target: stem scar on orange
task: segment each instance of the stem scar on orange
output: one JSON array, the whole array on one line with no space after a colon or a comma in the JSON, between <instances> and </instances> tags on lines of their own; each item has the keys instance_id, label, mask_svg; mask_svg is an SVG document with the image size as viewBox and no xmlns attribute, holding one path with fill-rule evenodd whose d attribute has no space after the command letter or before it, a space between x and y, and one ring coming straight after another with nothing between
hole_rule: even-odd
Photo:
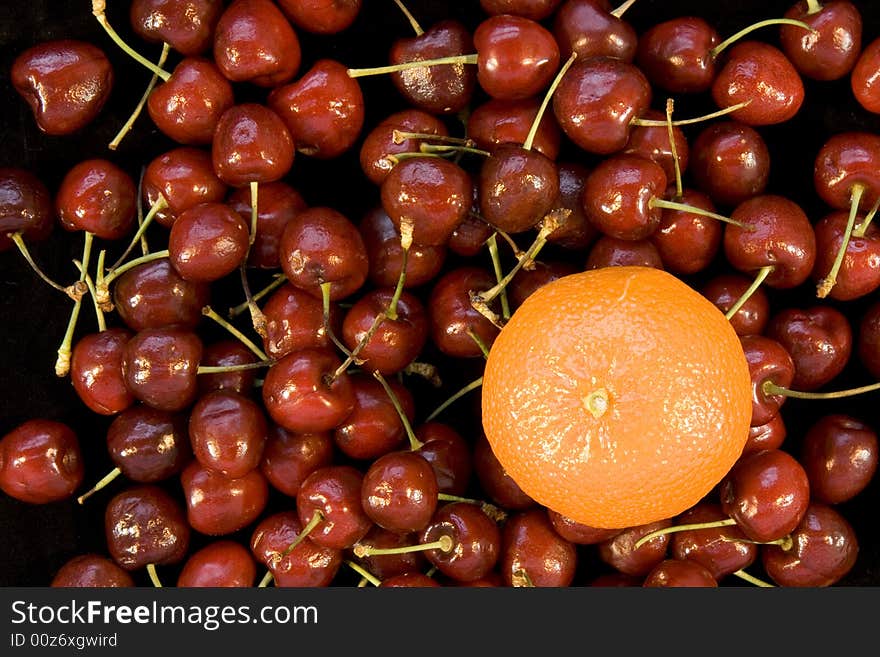
<instances>
[{"instance_id":1,"label":"stem scar on orange","mask_svg":"<svg viewBox=\"0 0 880 657\"><path fill-rule=\"evenodd\" d=\"M748 438L751 418L751 386L747 361L735 331L717 307L677 277L656 268L630 266L596 269L559 278L530 295L500 332L488 355L482 385L482 419L484 431L498 460L518 485L539 503L575 521L598 528L625 528L670 518L691 507L712 490L738 459Z\"/></svg>"}]
</instances>

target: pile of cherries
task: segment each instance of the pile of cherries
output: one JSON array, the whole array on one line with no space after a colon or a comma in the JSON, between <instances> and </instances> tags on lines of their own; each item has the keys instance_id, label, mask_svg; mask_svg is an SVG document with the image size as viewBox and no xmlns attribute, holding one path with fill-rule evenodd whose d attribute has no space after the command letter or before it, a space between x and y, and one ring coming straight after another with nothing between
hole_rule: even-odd
<instances>
[{"instance_id":1,"label":"pile of cherries","mask_svg":"<svg viewBox=\"0 0 880 657\"><path fill-rule=\"evenodd\" d=\"M130 4L93 2L94 15L48 2L17 10L35 26L9 47L5 134L19 134L0 167L0 260L4 281L0 504L12 553L4 556L5 584L41 586L667 586L875 584L880 535L874 522L878 441L871 398L880 373L880 234L872 221L880 202L880 14L868 1L738 2L735 9L690 2L578 0L470 0L458 3L273 0L133 0ZM479 388L483 359L507 317L536 288L569 272L626 264L660 267L686 280L727 313L742 340L754 382L753 428L742 458L710 497L675 519L614 531L586 527L537 504L504 473L481 432ZM141 97L142 113L122 128Z\"/></svg>"}]
</instances>

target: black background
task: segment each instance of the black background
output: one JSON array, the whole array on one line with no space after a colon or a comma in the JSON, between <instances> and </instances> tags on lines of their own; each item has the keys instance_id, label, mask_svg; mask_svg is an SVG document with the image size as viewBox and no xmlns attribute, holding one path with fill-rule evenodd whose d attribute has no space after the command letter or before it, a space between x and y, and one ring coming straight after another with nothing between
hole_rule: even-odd
<instances>
[{"instance_id":1,"label":"black background","mask_svg":"<svg viewBox=\"0 0 880 657\"><path fill-rule=\"evenodd\" d=\"M84 158L103 157L115 161L135 177L152 158L174 146L142 115L115 153L106 148L137 102L152 74L120 52L92 18L88 1L33 0L20 3L0 2L0 92L6 101L0 108L0 166L20 166L34 171L54 191L67 170ZM0 436L29 418L45 417L68 422L80 436L86 462L86 485L90 485L112 467L104 448L104 434L111 419L92 415L76 397L67 379L54 377L55 352L64 333L70 309L70 300L39 282L15 251L0 253ZM116 80L111 97L98 120L76 135L49 138L38 130L29 109L9 84L9 70L15 55L34 43L57 38L87 39L105 49L114 65ZM103 505L113 492L104 491L79 508L74 500L34 507L0 495L0 586L45 586L65 560L87 551L106 553L103 530ZM812 164L818 150L829 135L846 130L880 131L880 118L863 111L853 99L847 79L835 82L806 82L806 102L797 117L784 125L760 128L771 150L771 175L768 192L782 194L801 204L814 221L825 212L812 187ZM332 57L353 68L387 64L387 52L394 38L412 35L410 26L391 0L367 0L358 21L343 34L321 37L300 33L303 50L303 73L316 58ZM321 162L299 155L288 180L313 205L330 205L355 220L378 201L377 190L360 174L355 150L334 162ZM791 3L772 0L707 3L702 1L640 0L625 14L639 32L656 22L684 14L705 16L724 37L755 21L781 15ZM840 508L856 529L860 544L859 561L842 585L880 585L880 532L877 521L878 486L876 482L865 493ZM806 402L790 400L783 409L789 436L785 446L795 451L803 431L823 413L847 412L880 429L875 394L849 400ZM70 281L77 276L70 259L81 257L82 235L65 233L59 226L47 242L31 247L35 257L55 280ZM425 28L445 16L456 18L472 28L483 18L477 0L450 2L409 0L408 7ZM387 114L405 106L387 77L361 79L367 106L365 132ZM415 383L419 413L423 418L441 398L472 377L471 368L444 362L431 353L447 383L440 393ZM133 37L128 26L127 4L110 2L107 15L120 33L141 53L155 61L161 48ZM855 2L864 16L864 44L880 36L880 2ZM774 308L813 305L812 288L783 293L768 290ZM690 116L714 109L708 97L677 97L676 117ZM829 390L871 382L855 358ZM217 285L211 301L219 310L238 303L242 298L238 287ZM472 438L478 427L477 414L457 411L448 417ZM856 331L859 318L872 297L841 305ZM94 317L85 303L77 335L96 329ZM264 90L236 86L237 100L265 98ZM754 33L752 37L777 44L776 27ZM478 393L461 402L460 410L477 411ZM590 164L592 157L567 149L562 155ZM164 234L155 226L150 243L159 244ZM653 105L661 110L665 99L658 94ZM271 504L279 509L290 500L273 500ZM700 128L687 128L689 138ZM588 561L582 568L601 567ZM172 53L167 70L177 61ZM599 571L589 571L584 582Z\"/></svg>"}]
</instances>

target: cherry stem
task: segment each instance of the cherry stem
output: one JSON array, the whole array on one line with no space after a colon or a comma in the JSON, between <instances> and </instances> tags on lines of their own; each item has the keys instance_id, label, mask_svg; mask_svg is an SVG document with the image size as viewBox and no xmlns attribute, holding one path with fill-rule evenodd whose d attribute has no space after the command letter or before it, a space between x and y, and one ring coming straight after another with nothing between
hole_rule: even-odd
<instances>
[{"instance_id":1,"label":"cherry stem","mask_svg":"<svg viewBox=\"0 0 880 657\"><path fill-rule=\"evenodd\" d=\"M360 574L364 581L377 587L381 585L381 580L364 568L358 564L350 560L346 560L345 562L351 569Z\"/></svg>"},{"instance_id":2,"label":"cherry stem","mask_svg":"<svg viewBox=\"0 0 880 657\"><path fill-rule=\"evenodd\" d=\"M767 265L758 270L757 274L750 286L728 310L725 314L726 319L731 320L734 315L739 311L746 302L754 293L774 269L775 265Z\"/></svg>"},{"instance_id":3,"label":"cherry stem","mask_svg":"<svg viewBox=\"0 0 880 657\"><path fill-rule=\"evenodd\" d=\"M792 25L801 27L811 32L815 32L811 26L801 21L785 18L772 18L755 23L743 29L729 37L710 50L710 55L714 60L721 52L734 43L754 31L768 26L779 25Z\"/></svg>"},{"instance_id":4,"label":"cherry stem","mask_svg":"<svg viewBox=\"0 0 880 657\"><path fill-rule=\"evenodd\" d=\"M225 329L236 338L262 361L271 361L263 350L259 348L256 344L228 321L223 318L209 306L202 307L202 314L213 320Z\"/></svg>"},{"instance_id":5,"label":"cherry stem","mask_svg":"<svg viewBox=\"0 0 880 657\"><path fill-rule=\"evenodd\" d=\"M469 337L474 341L480 350L484 359L487 359L489 355L489 349L485 342L482 339L473 329L469 327L466 332Z\"/></svg>"},{"instance_id":6,"label":"cherry stem","mask_svg":"<svg viewBox=\"0 0 880 657\"><path fill-rule=\"evenodd\" d=\"M99 296L107 294L110 284L117 278L126 272L142 264L169 257L169 251L166 249L148 254L129 261L115 268L113 271L103 275L99 272L99 276L96 285Z\"/></svg>"},{"instance_id":7,"label":"cherry stem","mask_svg":"<svg viewBox=\"0 0 880 657\"><path fill-rule=\"evenodd\" d=\"M428 422L433 420L449 406L469 392L482 386L483 381L483 377L479 377L456 392L441 404L427 417L425 421Z\"/></svg>"},{"instance_id":8,"label":"cherry stem","mask_svg":"<svg viewBox=\"0 0 880 657\"><path fill-rule=\"evenodd\" d=\"M431 144L422 142L419 146L419 152L422 154L452 154L469 153L487 157L491 156L491 152L466 145L444 144Z\"/></svg>"},{"instance_id":9,"label":"cherry stem","mask_svg":"<svg viewBox=\"0 0 880 657\"><path fill-rule=\"evenodd\" d=\"M143 205L143 195L142 191L143 187L143 180L146 169L145 167L141 167L138 184L137 195L137 221L140 226L144 220ZM149 246L147 240L146 235L142 233L140 240L142 255L146 255L149 254Z\"/></svg>"},{"instance_id":10,"label":"cherry stem","mask_svg":"<svg viewBox=\"0 0 880 657\"><path fill-rule=\"evenodd\" d=\"M288 281L286 277L283 273L277 273L272 282L262 289L253 295L251 300L255 302L260 300ZM228 310L228 317L231 319L239 315L244 311L249 309L250 302L247 300L237 306Z\"/></svg>"},{"instance_id":11,"label":"cherry stem","mask_svg":"<svg viewBox=\"0 0 880 657\"><path fill-rule=\"evenodd\" d=\"M416 437L408 418L401 405L397 396L380 372L375 371L371 374L382 386L388 396L400 419L409 440L411 451L418 451L424 444Z\"/></svg>"},{"instance_id":12,"label":"cherry stem","mask_svg":"<svg viewBox=\"0 0 880 657\"><path fill-rule=\"evenodd\" d=\"M836 399L849 397L880 390L880 382L859 387L836 391L822 392L795 391L782 386L777 385L768 379L763 382L761 388L763 393L768 396L780 395L799 399L810 400Z\"/></svg>"},{"instance_id":13,"label":"cherry stem","mask_svg":"<svg viewBox=\"0 0 880 657\"><path fill-rule=\"evenodd\" d=\"M108 275L112 275L114 270L122 264L137 244L159 212L168 207L167 201L161 193L156 200L151 206L125 250L115 263L109 270Z\"/></svg>"},{"instance_id":14,"label":"cherry stem","mask_svg":"<svg viewBox=\"0 0 880 657\"><path fill-rule=\"evenodd\" d=\"M735 525L736 521L732 518L727 519L701 523L694 523L670 526L656 530L647 534L638 540L633 546L633 550L637 550L646 543L655 538L677 532L694 530L709 529Z\"/></svg>"},{"instance_id":15,"label":"cherry stem","mask_svg":"<svg viewBox=\"0 0 880 657\"><path fill-rule=\"evenodd\" d=\"M789 551L793 548L794 544L790 534L783 537L778 539L767 541L756 541L748 539L722 536L721 540L734 543L737 542L758 545L776 545L785 551Z\"/></svg>"},{"instance_id":16,"label":"cherry stem","mask_svg":"<svg viewBox=\"0 0 880 657\"><path fill-rule=\"evenodd\" d=\"M51 287L69 296L69 292L67 288L59 284L46 275L33 259L26 245L20 232L16 232L8 235L18 249L21 254L32 269L41 279Z\"/></svg>"},{"instance_id":17,"label":"cherry stem","mask_svg":"<svg viewBox=\"0 0 880 657\"><path fill-rule=\"evenodd\" d=\"M115 151L118 147L124 137L130 132L133 127L134 123L140 115L159 78L155 71L143 95L130 116L113 139L108 145L109 149ZM161 69L164 65L171 48L169 43L164 42L157 66Z\"/></svg>"},{"instance_id":18,"label":"cherry stem","mask_svg":"<svg viewBox=\"0 0 880 657\"><path fill-rule=\"evenodd\" d=\"M754 576L750 574L743 570L739 570L732 573L734 575L748 582L760 587L774 587L774 585L769 583Z\"/></svg>"},{"instance_id":19,"label":"cherry stem","mask_svg":"<svg viewBox=\"0 0 880 657\"><path fill-rule=\"evenodd\" d=\"M420 151L418 152L405 152L385 155L385 160L389 162L394 167L402 161L419 157L429 157L442 158L453 153L448 153L424 152Z\"/></svg>"},{"instance_id":20,"label":"cherry stem","mask_svg":"<svg viewBox=\"0 0 880 657\"><path fill-rule=\"evenodd\" d=\"M391 73L417 68L425 68L438 65L463 64L477 64L478 59L478 55L476 53L465 55L457 55L425 60L421 60L401 63L394 65L357 69L348 69L347 74L353 78Z\"/></svg>"},{"instance_id":21,"label":"cherry stem","mask_svg":"<svg viewBox=\"0 0 880 657\"><path fill-rule=\"evenodd\" d=\"M403 3L401 0L394 0L395 3L406 17L417 37L423 35L424 31L416 19Z\"/></svg>"},{"instance_id":22,"label":"cherry stem","mask_svg":"<svg viewBox=\"0 0 880 657\"><path fill-rule=\"evenodd\" d=\"M497 283L501 282L503 275L499 252L497 242L497 231L490 236L486 242L490 255ZM500 300L502 311L502 318L509 319L511 315L510 307L508 297L506 292L506 288L503 288L500 296Z\"/></svg>"},{"instance_id":23,"label":"cherry stem","mask_svg":"<svg viewBox=\"0 0 880 657\"><path fill-rule=\"evenodd\" d=\"M219 365L215 366L201 365L197 368L197 374L214 374L249 370L272 366L275 362L267 360L258 362L237 364L233 365Z\"/></svg>"},{"instance_id":24,"label":"cherry stem","mask_svg":"<svg viewBox=\"0 0 880 657\"><path fill-rule=\"evenodd\" d=\"M391 300L385 313L389 319L394 320L398 319L397 310L398 304L406 283L406 273L410 250L412 245L414 225L412 221L407 217L402 217L400 226L401 238L400 242L402 251L401 265L401 269L395 289Z\"/></svg>"},{"instance_id":25,"label":"cherry stem","mask_svg":"<svg viewBox=\"0 0 880 657\"><path fill-rule=\"evenodd\" d=\"M258 218L259 214L258 209L258 195L259 183L256 181L249 182L251 210L251 224L249 238L249 247L253 245L257 234Z\"/></svg>"},{"instance_id":26,"label":"cherry stem","mask_svg":"<svg viewBox=\"0 0 880 657\"><path fill-rule=\"evenodd\" d=\"M402 370L402 373L408 375L417 375L427 380L433 387L438 388L442 386L442 380L439 375L438 369L435 365L425 362L413 361Z\"/></svg>"},{"instance_id":27,"label":"cherry stem","mask_svg":"<svg viewBox=\"0 0 880 657\"><path fill-rule=\"evenodd\" d=\"M708 114L692 118L673 121L672 125L677 127L695 124L719 118L739 110L749 105L752 102L749 100L729 106ZM667 120L660 120L636 118L630 123L633 125L648 127L665 127L669 124Z\"/></svg>"},{"instance_id":28,"label":"cherry stem","mask_svg":"<svg viewBox=\"0 0 880 657\"><path fill-rule=\"evenodd\" d=\"M324 330L331 340L345 355L351 354L346 345L339 340L332 329L330 321L330 292L331 282L321 282L320 289L322 294L323 316L323 324Z\"/></svg>"},{"instance_id":29,"label":"cherry stem","mask_svg":"<svg viewBox=\"0 0 880 657\"><path fill-rule=\"evenodd\" d=\"M273 565L278 563L289 555L314 529L319 524L324 520L324 515L317 509L310 520L283 552L275 554L270 558ZM262 588L267 587L269 583L273 581L274 577L271 566L257 587Z\"/></svg>"},{"instance_id":30,"label":"cherry stem","mask_svg":"<svg viewBox=\"0 0 880 657\"><path fill-rule=\"evenodd\" d=\"M434 133L411 132L394 129L392 133L392 142L399 145L407 140L414 139L423 140L467 146L475 144L472 140L465 138L433 134Z\"/></svg>"},{"instance_id":31,"label":"cherry stem","mask_svg":"<svg viewBox=\"0 0 880 657\"><path fill-rule=\"evenodd\" d=\"M98 328L100 332L105 331L107 327L104 313L99 303L98 303L96 290L92 278L86 272L84 279L94 306ZM73 262L80 272L85 272L83 265L79 260L74 260Z\"/></svg>"},{"instance_id":32,"label":"cherry stem","mask_svg":"<svg viewBox=\"0 0 880 657\"><path fill-rule=\"evenodd\" d=\"M466 503L479 506L484 513L496 522L503 522L507 517L507 513L497 506L482 500L473 499L441 492L438 495L438 501Z\"/></svg>"},{"instance_id":33,"label":"cherry stem","mask_svg":"<svg viewBox=\"0 0 880 657\"><path fill-rule=\"evenodd\" d=\"M649 207L653 208L657 207L672 210L685 212L718 220L744 229L748 229L751 227L729 217L694 206L673 201L669 201L658 197L652 197L649 202Z\"/></svg>"},{"instance_id":34,"label":"cherry stem","mask_svg":"<svg viewBox=\"0 0 880 657\"><path fill-rule=\"evenodd\" d=\"M562 66L545 94L541 104L531 125L529 131L523 144L523 148L529 152L531 149L540 124L548 106L552 96L565 74L577 58L577 52L572 52L570 56Z\"/></svg>"},{"instance_id":35,"label":"cherry stem","mask_svg":"<svg viewBox=\"0 0 880 657\"><path fill-rule=\"evenodd\" d=\"M446 553L450 552L454 546L454 541L452 537L448 535L442 535L435 541L413 545L387 548L378 548L373 546L360 543L354 546L353 551L354 555L360 558L375 556L403 554L438 549Z\"/></svg>"},{"instance_id":36,"label":"cherry stem","mask_svg":"<svg viewBox=\"0 0 880 657\"><path fill-rule=\"evenodd\" d=\"M55 374L59 377L65 377L69 372L73 339L82 304L82 294L74 302L65 334L57 351L57 358L55 364ZM85 278L89 263L93 240L93 233L86 231L84 237L83 255L81 261L82 268L79 282L80 286L86 286Z\"/></svg>"},{"instance_id":37,"label":"cherry stem","mask_svg":"<svg viewBox=\"0 0 880 657\"><path fill-rule=\"evenodd\" d=\"M812 15L820 12L823 8L819 0L806 0L807 8L806 15Z\"/></svg>"},{"instance_id":38,"label":"cherry stem","mask_svg":"<svg viewBox=\"0 0 880 657\"><path fill-rule=\"evenodd\" d=\"M155 564L150 563L146 567L147 572L152 583L155 588L162 588L162 584L159 578L157 573Z\"/></svg>"},{"instance_id":39,"label":"cherry stem","mask_svg":"<svg viewBox=\"0 0 880 657\"><path fill-rule=\"evenodd\" d=\"M850 202L850 209L847 222L841 243L831 268L826 276L817 284L817 297L822 298L826 298L835 285L839 271L843 263L848 246L852 235L862 196L865 190L864 185L856 183L851 189Z\"/></svg>"},{"instance_id":40,"label":"cherry stem","mask_svg":"<svg viewBox=\"0 0 880 657\"><path fill-rule=\"evenodd\" d=\"M673 161L675 177L676 193L675 200L678 201L683 197L683 186L682 175L675 137L672 116L674 109L674 100L668 97L666 105L666 116L667 130L670 146L670 150Z\"/></svg>"},{"instance_id":41,"label":"cherry stem","mask_svg":"<svg viewBox=\"0 0 880 657\"><path fill-rule=\"evenodd\" d=\"M170 78L170 73L157 66L138 53L127 44L124 41L115 30L108 22L105 14L106 4L105 0L92 0L92 13L108 35L123 51L151 71L165 82Z\"/></svg>"},{"instance_id":42,"label":"cherry stem","mask_svg":"<svg viewBox=\"0 0 880 657\"><path fill-rule=\"evenodd\" d=\"M242 288L246 299L245 303L250 313L252 326L257 334L262 338L267 337L267 321L265 315L257 304L251 292L249 282L247 277L246 258L240 266L239 270Z\"/></svg>"},{"instance_id":43,"label":"cherry stem","mask_svg":"<svg viewBox=\"0 0 880 657\"><path fill-rule=\"evenodd\" d=\"M879 197L871 209L862 221L853 229L853 237L861 238L865 236L867 230L880 208L880 197Z\"/></svg>"},{"instance_id":44,"label":"cherry stem","mask_svg":"<svg viewBox=\"0 0 880 657\"><path fill-rule=\"evenodd\" d=\"M494 228L494 233L501 237L510 247L515 257L520 258L524 253L509 234L499 229ZM484 219L476 213L472 212L474 216L485 223Z\"/></svg>"},{"instance_id":45,"label":"cherry stem","mask_svg":"<svg viewBox=\"0 0 880 657\"><path fill-rule=\"evenodd\" d=\"M95 484L91 489L77 498L78 504L82 505L84 501L105 487L123 473L121 471L118 467L116 467L112 470Z\"/></svg>"},{"instance_id":46,"label":"cherry stem","mask_svg":"<svg viewBox=\"0 0 880 657\"><path fill-rule=\"evenodd\" d=\"M625 0L622 4L613 10L608 13L617 18L621 18L624 13L637 1L635 0Z\"/></svg>"}]
</instances>

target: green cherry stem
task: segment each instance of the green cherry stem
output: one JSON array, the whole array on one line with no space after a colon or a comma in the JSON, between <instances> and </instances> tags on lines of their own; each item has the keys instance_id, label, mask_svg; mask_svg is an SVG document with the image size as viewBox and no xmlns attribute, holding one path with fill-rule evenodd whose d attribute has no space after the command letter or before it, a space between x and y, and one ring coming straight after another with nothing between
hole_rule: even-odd
<instances>
[{"instance_id":1,"label":"green cherry stem","mask_svg":"<svg viewBox=\"0 0 880 657\"><path fill-rule=\"evenodd\" d=\"M852 235L854 237L863 238L877 213L880 208L880 197L879 197L871 209L865 217L854 229Z\"/></svg>"},{"instance_id":2,"label":"green cherry stem","mask_svg":"<svg viewBox=\"0 0 880 657\"><path fill-rule=\"evenodd\" d=\"M77 497L77 503L81 505L90 497L105 487L123 473L121 471L118 467L114 467L110 472L99 480L93 487L83 494Z\"/></svg>"},{"instance_id":3,"label":"green cherry stem","mask_svg":"<svg viewBox=\"0 0 880 657\"><path fill-rule=\"evenodd\" d=\"M282 273L277 273L274 277L272 282L256 293L252 294L252 301L257 302L287 282L286 276ZM249 308L249 302L246 300L234 308L230 308L227 314L228 318L233 319Z\"/></svg>"},{"instance_id":4,"label":"green cherry stem","mask_svg":"<svg viewBox=\"0 0 880 657\"><path fill-rule=\"evenodd\" d=\"M632 549L636 550L655 538L677 532L716 528L736 525L736 521L732 518L728 519L701 523L693 523L671 526L662 528L649 533L637 540Z\"/></svg>"},{"instance_id":5,"label":"green cherry stem","mask_svg":"<svg viewBox=\"0 0 880 657\"><path fill-rule=\"evenodd\" d=\"M635 0L625 0L623 3L613 10L608 13L617 18L621 18L626 11L637 1Z\"/></svg>"},{"instance_id":6,"label":"green cherry stem","mask_svg":"<svg viewBox=\"0 0 880 657\"><path fill-rule=\"evenodd\" d=\"M41 270L34 260L22 236L21 232L16 232L9 235L10 238L16 246L22 256L34 272L46 283L51 287L71 297L71 291L53 280Z\"/></svg>"},{"instance_id":7,"label":"green cherry stem","mask_svg":"<svg viewBox=\"0 0 880 657\"><path fill-rule=\"evenodd\" d=\"M725 314L726 319L730 320L742 307L746 302L754 293L774 269L775 265L766 265L758 270L758 272L749 287L740 297L728 310Z\"/></svg>"},{"instance_id":8,"label":"green cherry stem","mask_svg":"<svg viewBox=\"0 0 880 657\"><path fill-rule=\"evenodd\" d=\"M108 276L112 275L115 269L122 265L125 260L144 235L147 229L153 221L158 213L168 207L167 201L160 192L159 196L150 208L140 224L137 231L133 236L130 242L122 254L108 272Z\"/></svg>"},{"instance_id":9,"label":"green cherry stem","mask_svg":"<svg viewBox=\"0 0 880 657\"><path fill-rule=\"evenodd\" d=\"M447 535L442 535L435 541L415 545L387 548L379 548L365 544L358 544L353 547L353 554L359 558L373 556L403 554L408 553L438 549L444 552L450 552L454 546L454 541L452 537Z\"/></svg>"},{"instance_id":10,"label":"green cherry stem","mask_svg":"<svg viewBox=\"0 0 880 657\"><path fill-rule=\"evenodd\" d=\"M364 581L377 587L381 585L381 580L364 568L355 562L347 559L344 563L348 566L362 577Z\"/></svg>"},{"instance_id":11,"label":"green cherry stem","mask_svg":"<svg viewBox=\"0 0 880 657\"><path fill-rule=\"evenodd\" d=\"M399 64L386 66L357 69L347 69L348 76L354 78L391 73L418 68L425 68L438 65L459 64L476 65L479 57L475 54L449 56L433 59L405 62Z\"/></svg>"},{"instance_id":12,"label":"green cherry stem","mask_svg":"<svg viewBox=\"0 0 880 657\"><path fill-rule=\"evenodd\" d=\"M830 293L834 286L845 256L855 225L857 215L862 197L866 189L864 185L857 183L851 189L849 214L842 239L834 261L828 273L817 285L817 297L824 298Z\"/></svg>"},{"instance_id":13,"label":"green cherry stem","mask_svg":"<svg viewBox=\"0 0 880 657\"><path fill-rule=\"evenodd\" d=\"M374 371L372 375L382 386L388 396L400 419L409 440L411 451L418 451L424 444L416 437L409 420L397 396L384 377L378 371Z\"/></svg>"},{"instance_id":14,"label":"green cherry stem","mask_svg":"<svg viewBox=\"0 0 880 657\"><path fill-rule=\"evenodd\" d=\"M270 560L272 564L258 585L258 588L265 588L274 580L273 567L279 563L291 553L298 545L303 542L314 528L324 520L323 514L317 509L310 520L283 552L272 555Z\"/></svg>"},{"instance_id":15,"label":"green cherry stem","mask_svg":"<svg viewBox=\"0 0 880 657\"><path fill-rule=\"evenodd\" d=\"M401 0L394 0L395 3L407 19L411 26L416 36L421 36L424 32L424 31L418 22Z\"/></svg>"},{"instance_id":16,"label":"green cherry stem","mask_svg":"<svg viewBox=\"0 0 880 657\"><path fill-rule=\"evenodd\" d=\"M806 400L815 400L838 399L850 397L880 390L880 382L843 390L823 392L813 391L799 391L790 389L776 384L768 379L763 382L761 388L763 393L767 396L773 396L778 395Z\"/></svg>"},{"instance_id":17,"label":"green cherry stem","mask_svg":"<svg viewBox=\"0 0 880 657\"><path fill-rule=\"evenodd\" d=\"M157 66L130 47L120 36L110 24L105 15L106 5L106 0L92 0L92 13L108 35L123 51L163 80L167 82L170 77L170 73Z\"/></svg>"},{"instance_id":18,"label":"green cherry stem","mask_svg":"<svg viewBox=\"0 0 880 657\"><path fill-rule=\"evenodd\" d=\"M710 50L710 54L713 59L718 57L719 54L734 43L754 31L768 26L781 25L792 25L801 27L813 33L817 32L811 26L801 21L785 18L772 18L755 23L747 27L732 35Z\"/></svg>"},{"instance_id":19,"label":"green cherry stem","mask_svg":"<svg viewBox=\"0 0 880 657\"><path fill-rule=\"evenodd\" d=\"M98 328L100 332L105 331L107 327L104 313L97 300L97 296L93 280L92 279L85 270L83 264L78 260L74 260L75 265L81 273L85 273L84 279L94 306Z\"/></svg>"},{"instance_id":20,"label":"green cherry stem","mask_svg":"<svg viewBox=\"0 0 880 657\"><path fill-rule=\"evenodd\" d=\"M743 570L739 570L732 573L733 575L738 577L743 580L755 585L759 587L769 588L773 588L775 586L767 582L750 574Z\"/></svg>"},{"instance_id":21,"label":"green cherry stem","mask_svg":"<svg viewBox=\"0 0 880 657\"><path fill-rule=\"evenodd\" d=\"M683 196L683 186L682 175L675 137L672 116L674 109L674 100L668 97L666 105L666 114L667 130L671 154L673 162L675 177L676 194L673 200L677 202L681 200Z\"/></svg>"},{"instance_id":22,"label":"green cherry stem","mask_svg":"<svg viewBox=\"0 0 880 657\"><path fill-rule=\"evenodd\" d=\"M159 78L158 74L154 71L151 79L141 98L132 113L108 146L110 150L115 151L118 147L122 140L131 130L135 122L142 112ZM171 46L166 41L163 45L161 53L157 63L159 70L163 67L170 52Z\"/></svg>"},{"instance_id":23,"label":"green cherry stem","mask_svg":"<svg viewBox=\"0 0 880 657\"><path fill-rule=\"evenodd\" d=\"M439 405L425 420L427 422L431 421L441 414L441 413L453 403L468 393L482 386L483 381L483 377L479 377L456 392Z\"/></svg>"},{"instance_id":24,"label":"green cherry stem","mask_svg":"<svg viewBox=\"0 0 880 657\"><path fill-rule=\"evenodd\" d=\"M266 353L261 349L238 329L229 322L223 318L209 306L205 306L202 310L202 314L216 322L225 329L232 335L240 341L262 361L269 362L270 360Z\"/></svg>"},{"instance_id":25,"label":"green cherry stem","mask_svg":"<svg viewBox=\"0 0 880 657\"><path fill-rule=\"evenodd\" d=\"M82 304L82 293L75 300L64 336L58 349L55 365L55 374L59 377L64 377L69 373L73 339ZM78 284L80 288L88 289L85 279L88 268L93 241L93 234L87 231L84 234L84 244L81 262L80 278Z\"/></svg>"},{"instance_id":26,"label":"green cherry stem","mask_svg":"<svg viewBox=\"0 0 880 657\"><path fill-rule=\"evenodd\" d=\"M503 278L503 273L497 241L498 234L496 230L487 240L486 243L490 256L496 278L496 282L500 284ZM504 287L500 295L500 300L502 312L502 316L505 320L509 319L511 315L511 311L508 296Z\"/></svg>"},{"instance_id":27,"label":"green cherry stem","mask_svg":"<svg viewBox=\"0 0 880 657\"><path fill-rule=\"evenodd\" d=\"M553 94L567 71L574 63L578 56L576 52L572 52L570 56L559 70L552 83L545 94L535 118L532 122L530 129L522 145L523 149L530 151L537 133L539 126L549 104Z\"/></svg>"},{"instance_id":28,"label":"green cherry stem","mask_svg":"<svg viewBox=\"0 0 880 657\"><path fill-rule=\"evenodd\" d=\"M163 586L156 570L156 565L151 563L146 566L147 572L152 583L155 588L162 588Z\"/></svg>"}]
</instances>

